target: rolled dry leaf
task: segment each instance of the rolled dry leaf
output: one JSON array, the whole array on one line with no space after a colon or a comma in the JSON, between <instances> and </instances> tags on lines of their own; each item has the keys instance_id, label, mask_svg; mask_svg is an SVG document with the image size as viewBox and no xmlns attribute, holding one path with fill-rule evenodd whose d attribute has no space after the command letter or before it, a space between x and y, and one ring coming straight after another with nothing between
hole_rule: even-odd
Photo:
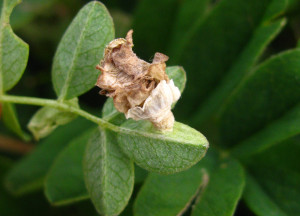
<instances>
[{"instance_id":1,"label":"rolled dry leaf","mask_svg":"<svg viewBox=\"0 0 300 216\"><path fill-rule=\"evenodd\" d=\"M171 111L171 105L179 99L180 95L179 89L175 86L173 81L169 79L165 71L166 69L166 62L169 56L156 52L152 64L138 58L132 49L133 45L132 35L133 31L131 29L127 34L126 39L122 38L116 39L110 42L107 46L104 52L104 58L96 68L102 72L97 81L96 85L102 89L99 93L113 98L114 104L117 110L124 113L127 118L132 118L135 120L148 120L152 122L154 126L163 131L166 130L172 130L174 123L174 117Z\"/></svg>"}]
</instances>

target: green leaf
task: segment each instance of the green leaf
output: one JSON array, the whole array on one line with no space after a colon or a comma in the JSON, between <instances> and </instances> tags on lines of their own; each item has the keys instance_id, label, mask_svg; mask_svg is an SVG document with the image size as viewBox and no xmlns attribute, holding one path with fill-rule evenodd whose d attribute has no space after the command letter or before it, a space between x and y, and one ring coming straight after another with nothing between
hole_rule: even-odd
<instances>
[{"instance_id":1,"label":"green leaf","mask_svg":"<svg viewBox=\"0 0 300 216\"><path fill-rule=\"evenodd\" d=\"M211 6L209 0L184 0L179 2L178 9L176 16L173 21L174 25L172 29L172 34L170 38L170 42L168 44L168 53L170 53L170 62L176 62L173 60L173 56L176 56L176 52L184 47L189 40L182 40L188 38L193 35L195 31L204 19L205 15L207 15L210 10Z\"/></svg>"},{"instance_id":2,"label":"green leaf","mask_svg":"<svg viewBox=\"0 0 300 216\"><path fill-rule=\"evenodd\" d=\"M194 125L198 125L202 123L218 111L218 110L230 95L234 89L240 82L251 70L255 63L256 63L268 44L269 44L285 25L286 21L284 18L273 23L263 23L255 30L254 34L251 39L245 47L243 51L239 57L233 65L233 66L225 76L219 86L214 90L210 96L202 105L197 111L192 119Z\"/></svg>"},{"instance_id":3,"label":"green leaf","mask_svg":"<svg viewBox=\"0 0 300 216\"><path fill-rule=\"evenodd\" d=\"M291 5L294 0L283 0L277 1L279 0L273 0L270 4L265 14L263 19L266 21L274 19L279 16L283 14L288 8Z\"/></svg>"},{"instance_id":4,"label":"green leaf","mask_svg":"<svg viewBox=\"0 0 300 216\"><path fill-rule=\"evenodd\" d=\"M271 0L254 0L250 1L230 0L225 0L219 2L212 10L210 14L202 21L193 35L181 39L187 41L186 46L177 50L173 60L182 65L188 73L189 84L186 90L177 106L176 110L179 115L183 119L191 115L220 83L230 68L237 59L256 29L260 24Z\"/></svg>"},{"instance_id":5,"label":"green leaf","mask_svg":"<svg viewBox=\"0 0 300 216\"><path fill-rule=\"evenodd\" d=\"M135 172L135 176L134 183L136 184L143 183L147 176L148 176L148 172L144 169L140 168L140 167L135 165L135 169L134 167Z\"/></svg>"},{"instance_id":6,"label":"green leaf","mask_svg":"<svg viewBox=\"0 0 300 216\"><path fill-rule=\"evenodd\" d=\"M90 129L86 132L85 132L71 141L59 154L56 158L51 167L47 175L45 183L45 193L48 199L52 204L57 205L64 205L89 198L88 192L85 185L84 181L83 168L83 158L86 147L87 141L91 136L94 131ZM146 171L138 167L135 167L135 178L134 182L139 183L143 182L147 175Z\"/></svg>"},{"instance_id":7,"label":"green leaf","mask_svg":"<svg viewBox=\"0 0 300 216\"><path fill-rule=\"evenodd\" d=\"M110 131L98 128L94 133L87 146L84 158L84 172L85 182L91 199L99 214L106 215L118 215L126 206L132 194L134 182L134 169L133 162L124 155L120 150L118 144L117 146L116 134Z\"/></svg>"},{"instance_id":8,"label":"green leaf","mask_svg":"<svg viewBox=\"0 0 300 216\"><path fill-rule=\"evenodd\" d=\"M6 90L7 91L14 87L21 77L25 69L27 63L29 51L28 45L15 35L9 24L9 19L12 11L15 6L21 2L21 0L5 0L1 1L0 18L0 95L4 94ZM23 133L20 126L15 112L12 105L6 103L2 104L3 114L3 119L6 126L16 134L26 141L30 138L27 135Z\"/></svg>"},{"instance_id":9,"label":"green leaf","mask_svg":"<svg viewBox=\"0 0 300 216\"><path fill-rule=\"evenodd\" d=\"M32 132L36 140L38 140L47 136L57 128L58 126L66 124L73 120L78 116L74 114L49 107L42 107L37 111L31 119L28 125L28 129ZM79 108L78 100L79 99L75 98L74 99L64 102L67 104L73 107Z\"/></svg>"},{"instance_id":10,"label":"green leaf","mask_svg":"<svg viewBox=\"0 0 300 216\"><path fill-rule=\"evenodd\" d=\"M114 8L109 10L114 22L115 30L115 37L117 38L121 38L125 36L130 28L131 28L132 22L132 14L125 11L120 8ZM109 5L106 6L110 7ZM107 2L106 3L107 5Z\"/></svg>"},{"instance_id":11,"label":"green leaf","mask_svg":"<svg viewBox=\"0 0 300 216\"><path fill-rule=\"evenodd\" d=\"M236 161L229 158L221 160L217 168L210 172L207 186L203 190L200 194L196 201L195 205L193 207L192 216L229 216L233 215L238 202L242 194L244 186L244 172L242 166Z\"/></svg>"},{"instance_id":12,"label":"green leaf","mask_svg":"<svg viewBox=\"0 0 300 216\"><path fill-rule=\"evenodd\" d=\"M94 125L89 121L79 118L74 121L66 125L62 126L58 128L48 137L40 142L39 144L32 153L20 160L7 174L5 181L6 186L9 191L15 194L23 194L31 192L40 189L43 185L44 179L48 171L54 160L60 151L65 147L68 142L85 130Z\"/></svg>"},{"instance_id":13,"label":"green leaf","mask_svg":"<svg viewBox=\"0 0 300 216\"><path fill-rule=\"evenodd\" d=\"M6 216L18 216L24 214L21 209L18 205L20 203L16 203L16 199L15 201L7 192L3 186L3 184L1 184L0 187L0 194L1 192L0 201L0 214ZM4 174L11 166L12 165L12 161L8 160L8 159L1 156L0 159L0 178L1 182L2 182Z\"/></svg>"},{"instance_id":14,"label":"green leaf","mask_svg":"<svg viewBox=\"0 0 300 216\"><path fill-rule=\"evenodd\" d=\"M3 186L2 181L3 183L3 178L5 174L14 163L10 159L0 156L0 182L1 180L0 189L0 215L3 216L42 216L40 215L46 216L57 215L57 209L52 208L46 201L43 194L39 193L32 194L24 197L15 197L9 194Z\"/></svg>"},{"instance_id":15,"label":"green leaf","mask_svg":"<svg viewBox=\"0 0 300 216\"><path fill-rule=\"evenodd\" d=\"M33 18L39 15L45 11L45 10L49 10L50 6L54 4L56 0L23 0L21 4L17 7L14 10L10 19L10 22L13 28L16 29L22 27L30 22Z\"/></svg>"},{"instance_id":16,"label":"green leaf","mask_svg":"<svg viewBox=\"0 0 300 216\"><path fill-rule=\"evenodd\" d=\"M113 99L114 98L108 98L105 103L102 110L102 115L103 119L109 120L112 119L113 116L117 114L119 114L121 113L117 111L114 106Z\"/></svg>"},{"instance_id":17,"label":"green leaf","mask_svg":"<svg viewBox=\"0 0 300 216\"><path fill-rule=\"evenodd\" d=\"M205 154L208 147L208 142L204 136L199 132L181 123L175 122L174 127L172 132L161 132L154 128L150 122L144 121L139 121L129 120L121 125L121 130L118 134L118 142L123 151L128 157L132 159L141 167L149 171L165 174L170 174L184 170L190 167L199 161Z\"/></svg>"},{"instance_id":18,"label":"green leaf","mask_svg":"<svg viewBox=\"0 0 300 216\"><path fill-rule=\"evenodd\" d=\"M47 198L52 204L57 205L62 205L89 198L85 185L83 175L83 156L86 145L94 130L89 129L89 130L85 132L71 141L65 149L61 151L59 155L56 158L50 170L47 175L45 183L45 193Z\"/></svg>"},{"instance_id":19,"label":"green leaf","mask_svg":"<svg viewBox=\"0 0 300 216\"><path fill-rule=\"evenodd\" d=\"M13 105L14 104L7 103L3 103L2 106L2 115L3 121L7 128L14 132L14 133L20 137L24 140L29 140L30 138L27 134L23 132L19 123L17 116L17 114Z\"/></svg>"},{"instance_id":20,"label":"green leaf","mask_svg":"<svg viewBox=\"0 0 300 216\"><path fill-rule=\"evenodd\" d=\"M169 78L169 79L173 79L175 86L178 87L181 93L184 91L186 83L186 73L183 67L179 66L170 66L166 68L166 72Z\"/></svg>"},{"instance_id":21,"label":"green leaf","mask_svg":"<svg viewBox=\"0 0 300 216\"><path fill-rule=\"evenodd\" d=\"M220 116L220 131L223 143L231 146L257 132L279 118L297 105L300 99L300 71L297 69L300 68L300 49L295 49L277 55L261 64L251 72L235 90L222 109Z\"/></svg>"},{"instance_id":22,"label":"green leaf","mask_svg":"<svg viewBox=\"0 0 300 216\"><path fill-rule=\"evenodd\" d=\"M9 24L9 17L14 7L22 1L20 0L4 0L2 7L1 15L0 42L0 94L6 91L11 89L20 79L24 71L27 64L29 49L28 45L15 35L11 28Z\"/></svg>"},{"instance_id":23,"label":"green leaf","mask_svg":"<svg viewBox=\"0 0 300 216\"><path fill-rule=\"evenodd\" d=\"M248 157L255 154L262 152L267 149L286 140L299 134L300 134L300 104L286 114L281 117L273 122L272 122L266 127L260 131L239 144L233 148L231 153L242 160L244 160Z\"/></svg>"},{"instance_id":24,"label":"green leaf","mask_svg":"<svg viewBox=\"0 0 300 216\"><path fill-rule=\"evenodd\" d=\"M112 98L108 98L105 103L102 110L102 115L103 119L108 121L116 125L120 125L126 121L125 115L116 110L114 103Z\"/></svg>"},{"instance_id":25,"label":"green leaf","mask_svg":"<svg viewBox=\"0 0 300 216\"><path fill-rule=\"evenodd\" d=\"M300 215L300 208L299 204L300 200L300 187L299 183L300 179L300 170L298 161L300 152L300 145L299 138L291 139L271 148L266 151L248 159L246 163L249 174L246 189L244 195L245 200L250 209L260 216L269 215Z\"/></svg>"},{"instance_id":26,"label":"green leaf","mask_svg":"<svg viewBox=\"0 0 300 216\"><path fill-rule=\"evenodd\" d=\"M153 173L150 173L142 187L139 192L134 205L134 216L145 216L149 215L162 216L168 216L181 215L189 206L201 189L207 182L208 175L204 169L202 169L198 164L186 171L167 176Z\"/></svg>"},{"instance_id":27,"label":"green leaf","mask_svg":"<svg viewBox=\"0 0 300 216\"><path fill-rule=\"evenodd\" d=\"M0 183L0 194L1 192L0 201L0 215L3 216L18 216L22 215L26 216L29 215L25 208L23 206L29 203L24 204L24 200L18 200L14 197L11 196L3 186L4 185ZM5 157L1 156L0 157L0 179L1 183L5 174L13 164L13 162L9 159Z\"/></svg>"},{"instance_id":28,"label":"green leaf","mask_svg":"<svg viewBox=\"0 0 300 216\"><path fill-rule=\"evenodd\" d=\"M242 168L237 161L229 158L224 158L224 155L220 154L212 148L203 160L189 170L172 175L167 176L151 173L140 190L134 205L135 215L161 215L165 216L172 215L182 215L194 202L193 209L193 215L221 215L232 215L243 190L244 182L244 173Z\"/></svg>"},{"instance_id":29,"label":"green leaf","mask_svg":"<svg viewBox=\"0 0 300 216\"><path fill-rule=\"evenodd\" d=\"M258 215L262 215L263 216L267 215L278 216L287 216L287 214L282 211L279 206L275 203L274 202L268 194L266 194L262 187L259 184L253 177L248 174L246 180L246 184L245 191L243 197L250 208L254 212Z\"/></svg>"},{"instance_id":30,"label":"green leaf","mask_svg":"<svg viewBox=\"0 0 300 216\"><path fill-rule=\"evenodd\" d=\"M95 68L98 63L103 56L104 49L107 43L114 39L114 29L112 20L105 6L99 2L94 1L89 3L81 9L65 33L59 45L54 58L52 73L52 79L57 96L61 99L71 99L84 93L93 87L97 79L99 73Z\"/></svg>"},{"instance_id":31,"label":"green leaf","mask_svg":"<svg viewBox=\"0 0 300 216\"><path fill-rule=\"evenodd\" d=\"M140 57L144 59L148 59L153 56L155 52L160 52L165 53L169 39L171 35L172 25L170 25L173 21L176 10L178 5L178 1L174 0L144 0L139 2L137 6L133 20L133 27L134 33L133 37L136 51Z\"/></svg>"}]
</instances>

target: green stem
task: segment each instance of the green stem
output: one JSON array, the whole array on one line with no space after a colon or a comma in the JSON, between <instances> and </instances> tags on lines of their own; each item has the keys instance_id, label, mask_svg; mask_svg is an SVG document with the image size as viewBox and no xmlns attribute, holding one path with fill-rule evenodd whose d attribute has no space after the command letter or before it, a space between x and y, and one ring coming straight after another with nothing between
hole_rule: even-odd
<instances>
[{"instance_id":1,"label":"green stem","mask_svg":"<svg viewBox=\"0 0 300 216\"><path fill-rule=\"evenodd\" d=\"M85 111L80 109L58 101L50 99L46 99L30 97L2 95L0 95L0 102L6 102L20 104L31 105L42 106L46 106L58 109L64 111L65 111L79 115L95 123L104 128L108 128L112 130L117 132L120 130L119 127L112 124L108 122Z\"/></svg>"}]
</instances>

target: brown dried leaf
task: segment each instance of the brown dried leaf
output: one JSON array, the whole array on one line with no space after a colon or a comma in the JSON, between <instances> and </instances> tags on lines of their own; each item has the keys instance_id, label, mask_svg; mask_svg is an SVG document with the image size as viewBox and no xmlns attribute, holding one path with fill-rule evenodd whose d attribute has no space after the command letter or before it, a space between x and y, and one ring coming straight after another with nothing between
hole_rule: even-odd
<instances>
[{"instance_id":1,"label":"brown dried leaf","mask_svg":"<svg viewBox=\"0 0 300 216\"><path fill-rule=\"evenodd\" d=\"M165 71L166 69L166 62L169 56L156 52L152 63L145 62L145 61L138 58L132 49L133 45L132 35L133 31L131 29L127 34L126 39L122 38L116 39L109 43L104 52L104 58L96 68L102 72L97 81L96 85L102 89L99 93L113 98L116 109L121 112L125 113L127 118L131 117L137 120L144 119L148 119L157 127L162 130L173 129L174 117L171 111L171 104L180 98L180 93L177 87L175 87L173 82L169 84L169 79ZM169 95L162 92L158 95L155 96L151 94L162 81L164 81L164 83L160 89L166 89L170 93ZM144 106L147 99L151 106ZM156 113L151 114L151 110L156 110ZM127 115L130 109L135 109L130 112L131 114ZM159 104L154 104L157 99ZM167 100L169 96L171 100ZM161 101L162 99L167 101Z\"/></svg>"}]
</instances>

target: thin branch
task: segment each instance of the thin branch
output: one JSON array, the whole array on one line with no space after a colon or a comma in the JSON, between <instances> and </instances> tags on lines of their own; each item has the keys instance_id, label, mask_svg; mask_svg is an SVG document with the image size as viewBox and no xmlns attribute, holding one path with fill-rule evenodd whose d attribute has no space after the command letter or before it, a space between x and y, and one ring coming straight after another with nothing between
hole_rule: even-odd
<instances>
[{"instance_id":1,"label":"thin branch","mask_svg":"<svg viewBox=\"0 0 300 216\"><path fill-rule=\"evenodd\" d=\"M0 135L0 150L5 150L3 151L8 152L20 154L25 154L32 150L34 146L33 144L29 143L25 143L21 141L8 137L9 136Z\"/></svg>"},{"instance_id":2,"label":"thin branch","mask_svg":"<svg viewBox=\"0 0 300 216\"><path fill-rule=\"evenodd\" d=\"M78 108L70 106L70 105L51 99L46 99L30 97L17 96L7 95L0 95L0 102L6 102L18 104L32 105L39 106L45 106L55 108L60 110L65 111L79 115L97 124L101 127L110 129L117 132L120 130L119 127L112 124L107 121L106 121L87 112Z\"/></svg>"}]
</instances>

